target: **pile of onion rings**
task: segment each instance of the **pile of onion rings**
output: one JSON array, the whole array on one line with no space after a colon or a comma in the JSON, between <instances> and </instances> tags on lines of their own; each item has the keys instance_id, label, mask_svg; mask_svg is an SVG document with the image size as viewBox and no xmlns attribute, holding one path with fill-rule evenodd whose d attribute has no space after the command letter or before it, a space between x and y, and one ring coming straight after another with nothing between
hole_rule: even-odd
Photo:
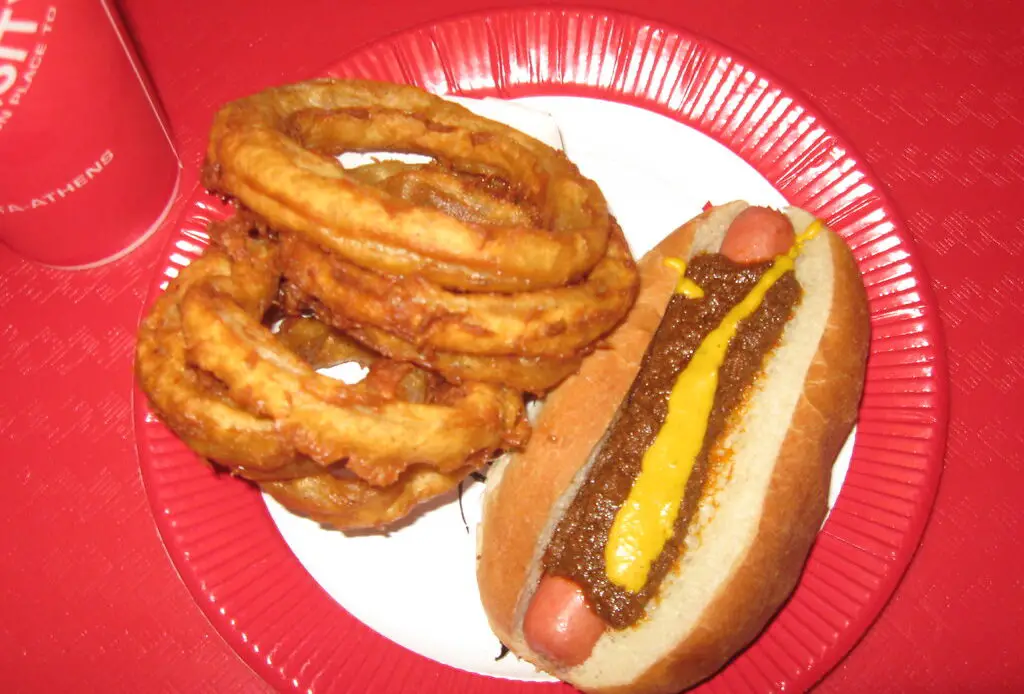
<instances>
[{"instance_id":1,"label":"pile of onion rings","mask_svg":"<svg viewBox=\"0 0 1024 694\"><path fill-rule=\"evenodd\" d=\"M156 413L194 451L235 474L254 481L291 510L337 528L379 527L403 517L419 503L451 489L500 451L522 446L530 432L524 416L524 393L541 395L576 370L580 362L625 315L636 297L637 273L627 245L598 188L561 153L521 133L415 88L368 82L321 80L272 89L226 105L214 119L203 177L209 189L235 202L236 216L210 225L211 248L177 277L144 317L139 334L136 374ZM429 164L377 163L345 170L335 156L346 151L413 152L434 158ZM347 385L316 370L352 361L368 369L363 381Z\"/></svg>"}]
</instances>

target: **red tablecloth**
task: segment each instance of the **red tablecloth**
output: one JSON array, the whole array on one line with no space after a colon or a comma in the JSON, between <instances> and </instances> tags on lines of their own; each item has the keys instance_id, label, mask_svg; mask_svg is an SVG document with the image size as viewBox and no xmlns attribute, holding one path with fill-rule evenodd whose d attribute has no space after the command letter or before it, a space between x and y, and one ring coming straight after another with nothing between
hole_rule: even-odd
<instances>
[{"instance_id":1,"label":"red tablecloth","mask_svg":"<svg viewBox=\"0 0 1024 694\"><path fill-rule=\"evenodd\" d=\"M897 691L1023 691L1024 667L1014 644L1024 623L1024 561L1016 546L1024 484L1024 435L1017 426L1024 401L1016 391L1024 376L1024 271L1024 218L1019 209L1024 183L1024 5L1016 0L806 0L683 2L618 0L594 3L671 23L716 39L803 90L842 131L884 182L919 246L936 290L949 351L952 402L946 469L930 524L916 558L890 605L853 653L818 688L826 692ZM140 479L130 413L134 336L144 296L167 235L161 233L130 257L94 271L61 272L30 265L0 247L0 457L7 482L0 486L0 687L5 691L261 691L267 689L210 626L180 581L163 549ZM220 102L274 83L307 77L364 42L423 22L469 10L510 5L472 0L346 3L328 0L282 2L230 0L163 3L123 0L122 8L162 98L185 168L182 191L193 188L211 114Z\"/></svg>"}]
</instances>

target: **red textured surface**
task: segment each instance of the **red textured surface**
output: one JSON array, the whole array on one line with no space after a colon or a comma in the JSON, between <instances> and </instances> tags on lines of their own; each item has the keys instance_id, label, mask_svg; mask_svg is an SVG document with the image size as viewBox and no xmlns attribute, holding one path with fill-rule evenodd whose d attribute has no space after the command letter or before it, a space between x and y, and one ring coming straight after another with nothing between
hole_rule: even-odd
<instances>
[{"instance_id":1,"label":"red textured surface","mask_svg":"<svg viewBox=\"0 0 1024 694\"><path fill-rule=\"evenodd\" d=\"M1024 7L1014 1L774 2L659 3L638 1L601 4L672 23L718 40L803 90L868 160L906 221L933 282L946 332L952 393L947 466L925 542L891 603L855 651L820 686L819 691L1020 691L1024 673L1014 645L1024 612L1020 598L1024 561L1015 550L1024 465L1024 437L1018 427L1024 361L1019 354L1024 296L1019 262L1024 250L1024 223L1017 200L1024 180L1024 20ZM0 488L0 555L4 590L0 602L0 682L7 691L260 691L266 688L209 625L178 578L159 540L140 481L131 421L131 354L139 313L166 234L123 261L98 270L69 274L31 266L0 249L0 344L4 393L0 400L0 454L9 482ZM218 103L265 85L310 75L361 43L441 16L485 6L474 2L340 4L321 0L304 3L148 3L126 0L123 5L165 105L186 169L182 190L191 190L209 117Z\"/></svg>"}]
</instances>

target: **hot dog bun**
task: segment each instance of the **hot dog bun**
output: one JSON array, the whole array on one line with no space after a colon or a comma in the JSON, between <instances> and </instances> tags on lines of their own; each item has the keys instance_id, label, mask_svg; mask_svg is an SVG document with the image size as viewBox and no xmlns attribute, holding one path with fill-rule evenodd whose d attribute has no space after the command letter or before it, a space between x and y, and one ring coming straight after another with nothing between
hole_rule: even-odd
<instances>
[{"instance_id":1,"label":"hot dog bun","mask_svg":"<svg viewBox=\"0 0 1024 694\"><path fill-rule=\"evenodd\" d=\"M844 241L827 229L806 243L794 266L804 294L783 331L779 344L772 350L742 412L732 420L723 439L732 451L730 476L715 485L707 503L702 503L676 570L667 576L640 623L620 631L607 628L582 664L564 667L531 650L523 633L523 619L542 574L540 562L555 527L583 481L587 467L638 372L644 353L673 293L678 275L664 260L719 251L731 222L749 205L737 202L711 208L670 235L640 261L641 287L637 304L603 349L586 358L580 371L548 396L526 451L502 460L489 474L478 538L478 582L482 601L493 631L514 653L587 692L677 692L711 675L756 637L793 589L825 513L831 467L854 422L861 392L869 337L867 301L856 263ZM791 207L785 211L798 234L811 224L813 216Z\"/></svg>"}]
</instances>

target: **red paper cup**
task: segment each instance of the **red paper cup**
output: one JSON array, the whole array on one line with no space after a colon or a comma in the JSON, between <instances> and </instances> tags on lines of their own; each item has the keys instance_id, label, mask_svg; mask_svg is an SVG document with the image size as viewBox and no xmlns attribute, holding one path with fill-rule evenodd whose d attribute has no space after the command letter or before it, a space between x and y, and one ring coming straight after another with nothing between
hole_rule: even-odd
<instances>
[{"instance_id":1,"label":"red paper cup","mask_svg":"<svg viewBox=\"0 0 1024 694\"><path fill-rule=\"evenodd\" d=\"M158 227L173 200L181 167L139 62L111 5L105 0L0 0L0 239L26 258L59 267L87 267L113 260L136 248Z\"/></svg>"}]
</instances>

